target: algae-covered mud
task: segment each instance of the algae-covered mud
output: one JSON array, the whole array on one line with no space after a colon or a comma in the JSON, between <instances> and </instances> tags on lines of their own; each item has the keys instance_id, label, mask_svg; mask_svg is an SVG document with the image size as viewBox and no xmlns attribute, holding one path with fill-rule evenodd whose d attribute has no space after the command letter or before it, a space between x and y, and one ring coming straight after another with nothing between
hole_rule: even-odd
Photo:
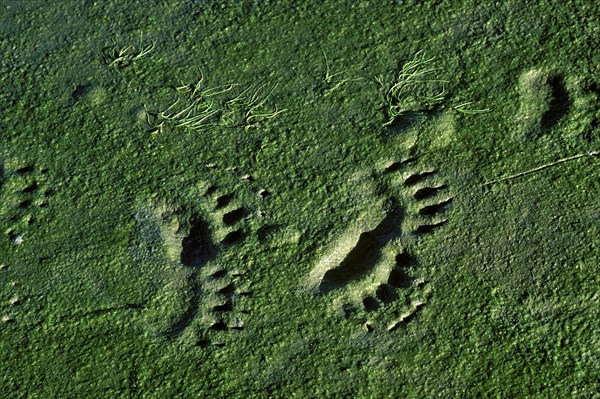
<instances>
[{"instance_id":1,"label":"algae-covered mud","mask_svg":"<svg viewBox=\"0 0 600 399\"><path fill-rule=\"evenodd\" d=\"M599 393L600 137L600 7L593 1L546 2L364 1L52 1L3 1L0 7L0 396L4 398L130 397L283 398L476 398L593 398Z\"/></svg>"}]
</instances>

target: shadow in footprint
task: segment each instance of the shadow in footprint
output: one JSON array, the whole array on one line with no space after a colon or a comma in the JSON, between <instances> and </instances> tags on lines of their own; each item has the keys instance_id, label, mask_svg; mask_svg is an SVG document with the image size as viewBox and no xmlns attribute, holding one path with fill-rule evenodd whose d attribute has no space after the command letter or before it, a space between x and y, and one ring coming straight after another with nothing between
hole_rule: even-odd
<instances>
[{"instance_id":1,"label":"shadow in footprint","mask_svg":"<svg viewBox=\"0 0 600 399\"><path fill-rule=\"evenodd\" d=\"M372 297L367 297L363 299L363 305L366 311L372 312L377 310L381 307L381 303L376 299Z\"/></svg>"},{"instance_id":2,"label":"shadow in footprint","mask_svg":"<svg viewBox=\"0 0 600 399\"><path fill-rule=\"evenodd\" d=\"M18 175L22 175L33 172L35 170L33 165L29 165L16 170L15 173Z\"/></svg>"},{"instance_id":3,"label":"shadow in footprint","mask_svg":"<svg viewBox=\"0 0 600 399\"><path fill-rule=\"evenodd\" d=\"M445 207L452 202L452 198L445 200L438 203L422 207L419 211L420 216L421 215L426 215L431 216L436 214L442 211L444 207Z\"/></svg>"},{"instance_id":4,"label":"shadow in footprint","mask_svg":"<svg viewBox=\"0 0 600 399\"><path fill-rule=\"evenodd\" d=\"M385 284L380 284L377 288L375 292L375 295L381 302L386 304L391 302L397 298L395 288L388 284L383 283Z\"/></svg>"},{"instance_id":5,"label":"shadow in footprint","mask_svg":"<svg viewBox=\"0 0 600 399\"><path fill-rule=\"evenodd\" d=\"M93 86L88 84L84 84L86 85L78 85L75 89L71 94L72 99L76 101L77 101L86 95L92 90Z\"/></svg>"},{"instance_id":6,"label":"shadow in footprint","mask_svg":"<svg viewBox=\"0 0 600 399\"><path fill-rule=\"evenodd\" d=\"M200 267L215 256L217 249L210 238L211 234L207 223L201 220L194 220L191 224L189 235L182 240L181 264L191 267Z\"/></svg>"},{"instance_id":7,"label":"shadow in footprint","mask_svg":"<svg viewBox=\"0 0 600 399\"><path fill-rule=\"evenodd\" d=\"M542 116L541 124L544 129L549 129L559 121L569 110L571 104L562 79L560 76L553 76L548 82L549 85L552 91L552 99L550 102L548 111Z\"/></svg>"},{"instance_id":8,"label":"shadow in footprint","mask_svg":"<svg viewBox=\"0 0 600 399\"><path fill-rule=\"evenodd\" d=\"M37 182L33 182L32 184L24 188L21 192L24 194L30 194L34 192L38 189L38 185Z\"/></svg>"},{"instance_id":9,"label":"shadow in footprint","mask_svg":"<svg viewBox=\"0 0 600 399\"><path fill-rule=\"evenodd\" d=\"M226 206L233 200L234 196L233 194L226 194L217 198L216 203L216 208L218 209L222 208Z\"/></svg>"},{"instance_id":10,"label":"shadow in footprint","mask_svg":"<svg viewBox=\"0 0 600 399\"><path fill-rule=\"evenodd\" d=\"M227 234L223 240L222 241L223 244L228 245L235 244L240 242L245 238L246 234L242 229L238 229Z\"/></svg>"},{"instance_id":11,"label":"shadow in footprint","mask_svg":"<svg viewBox=\"0 0 600 399\"><path fill-rule=\"evenodd\" d=\"M413 158L409 158L402 161L393 162L393 163L388 166L384 169L384 173L390 173L395 172L401 169L408 164L415 161L415 159Z\"/></svg>"},{"instance_id":12,"label":"shadow in footprint","mask_svg":"<svg viewBox=\"0 0 600 399\"><path fill-rule=\"evenodd\" d=\"M242 208L239 208L224 214L222 218L223 222L226 226L230 226L238 222L244 218L247 214L247 212L245 208L241 207Z\"/></svg>"},{"instance_id":13,"label":"shadow in footprint","mask_svg":"<svg viewBox=\"0 0 600 399\"><path fill-rule=\"evenodd\" d=\"M435 195L441 190L445 189L448 186L444 185L442 185L438 187L424 187L419 189L414 192L413 197L417 200L422 200L431 197Z\"/></svg>"},{"instance_id":14,"label":"shadow in footprint","mask_svg":"<svg viewBox=\"0 0 600 399\"><path fill-rule=\"evenodd\" d=\"M389 127L386 134L390 136L398 135L420 124L427 119L427 112L415 111L407 111L398 116Z\"/></svg>"},{"instance_id":15,"label":"shadow in footprint","mask_svg":"<svg viewBox=\"0 0 600 399\"><path fill-rule=\"evenodd\" d=\"M420 225L415 229L415 233L418 234L423 234L431 232L435 229L447 223L447 222L448 221L444 220L437 223Z\"/></svg>"},{"instance_id":16,"label":"shadow in footprint","mask_svg":"<svg viewBox=\"0 0 600 399\"><path fill-rule=\"evenodd\" d=\"M403 214L397 210L389 213L379 225L374 230L362 233L359 238L357 243L340 264L339 266L326 272L319 287L320 293L326 293L344 285L353 280L360 278L374 268L381 256L381 249L390 241L399 235L398 227L402 224Z\"/></svg>"},{"instance_id":17,"label":"shadow in footprint","mask_svg":"<svg viewBox=\"0 0 600 399\"><path fill-rule=\"evenodd\" d=\"M425 179L426 177L431 176L435 174L435 171L427 171L425 172L413 174L409 176L405 179L404 184L408 186L413 185Z\"/></svg>"},{"instance_id":18,"label":"shadow in footprint","mask_svg":"<svg viewBox=\"0 0 600 399\"><path fill-rule=\"evenodd\" d=\"M409 253L404 252L396 255L396 264L390 273L388 280L388 284L393 287L398 288L408 288L411 284L413 278L406 273L405 269L415 263L414 259Z\"/></svg>"}]
</instances>

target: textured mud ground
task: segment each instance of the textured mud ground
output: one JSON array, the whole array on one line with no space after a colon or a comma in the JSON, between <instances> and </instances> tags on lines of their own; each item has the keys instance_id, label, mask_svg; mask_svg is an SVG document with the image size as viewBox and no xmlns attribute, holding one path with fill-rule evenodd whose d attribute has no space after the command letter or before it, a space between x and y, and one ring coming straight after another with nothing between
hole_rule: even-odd
<instances>
[{"instance_id":1,"label":"textured mud ground","mask_svg":"<svg viewBox=\"0 0 600 399\"><path fill-rule=\"evenodd\" d=\"M77 1L3 1L0 5L0 385L1 397L461 397L591 398L599 392L598 267L600 260L600 135L598 129L600 94L600 10L593 1L543 2L512 1L459 5L455 2L267 2L167 1L157 3Z\"/></svg>"}]
</instances>

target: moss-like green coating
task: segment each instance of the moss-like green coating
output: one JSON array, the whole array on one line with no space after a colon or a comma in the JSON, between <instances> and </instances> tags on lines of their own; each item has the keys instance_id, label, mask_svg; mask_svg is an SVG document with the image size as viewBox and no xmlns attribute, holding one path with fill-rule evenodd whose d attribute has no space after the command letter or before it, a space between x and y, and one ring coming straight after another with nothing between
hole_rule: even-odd
<instances>
[{"instance_id":1,"label":"moss-like green coating","mask_svg":"<svg viewBox=\"0 0 600 399\"><path fill-rule=\"evenodd\" d=\"M598 391L600 222L600 88L598 45L600 7L593 1L548 2L364 1L54 1L50 2L7 0L0 4L0 397L5 398L119 397L294 398L476 398L592 398Z\"/></svg>"}]
</instances>

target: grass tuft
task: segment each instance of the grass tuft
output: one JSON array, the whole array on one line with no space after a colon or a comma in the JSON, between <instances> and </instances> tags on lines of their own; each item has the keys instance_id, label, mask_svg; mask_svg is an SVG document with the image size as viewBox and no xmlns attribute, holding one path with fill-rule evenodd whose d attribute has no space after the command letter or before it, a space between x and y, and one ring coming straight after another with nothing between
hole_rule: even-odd
<instances>
[{"instance_id":1,"label":"grass tuft","mask_svg":"<svg viewBox=\"0 0 600 399\"><path fill-rule=\"evenodd\" d=\"M155 45L154 41L147 45L143 46L143 36L141 33L138 46L129 45L121 48L117 43L113 43L112 47L103 50L103 62L109 67L117 69L121 69L130 66L153 51Z\"/></svg>"},{"instance_id":2,"label":"grass tuft","mask_svg":"<svg viewBox=\"0 0 600 399\"><path fill-rule=\"evenodd\" d=\"M403 65L400 71L391 85L385 92L385 96L387 119L383 126L391 126L400 117L407 112L414 112L429 108L441 102L445 97L445 88L442 86L449 81L437 78L438 73L442 69L430 66L436 57L427 58L423 51L418 51L412 58ZM378 83L385 87L385 83L379 78Z\"/></svg>"},{"instance_id":3,"label":"grass tuft","mask_svg":"<svg viewBox=\"0 0 600 399\"><path fill-rule=\"evenodd\" d=\"M184 128L196 132L201 132L208 128L219 126L229 128L241 127L248 129L256 126L261 122L272 119L287 110L280 110L267 105L269 99L278 86L278 82L272 86L268 83L258 84L252 84L236 92L236 88L240 88L240 84L230 83L213 87L206 87L203 73L196 83L184 84L176 88L178 96L165 110L157 112L150 112L146 110L148 116L147 123L153 127L153 132L162 132L165 125L177 128ZM152 124L150 120L150 115L156 119L156 123Z\"/></svg>"}]
</instances>

